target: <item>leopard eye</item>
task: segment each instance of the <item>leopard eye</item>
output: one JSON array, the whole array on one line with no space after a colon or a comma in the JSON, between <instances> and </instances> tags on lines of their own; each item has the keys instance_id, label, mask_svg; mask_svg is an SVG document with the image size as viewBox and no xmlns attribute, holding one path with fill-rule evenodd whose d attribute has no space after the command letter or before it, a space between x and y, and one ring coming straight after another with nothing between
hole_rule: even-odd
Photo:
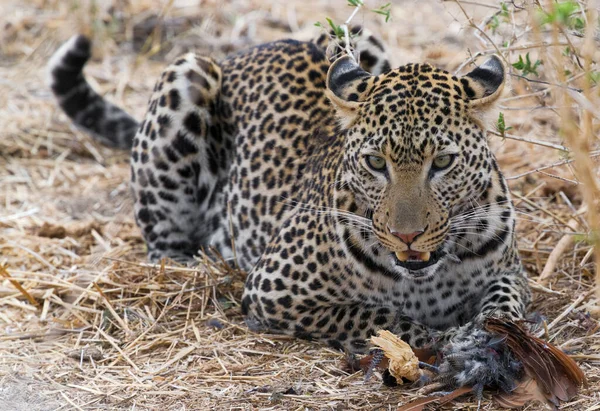
<instances>
[{"instance_id":1,"label":"leopard eye","mask_svg":"<svg viewBox=\"0 0 600 411\"><path fill-rule=\"evenodd\" d=\"M455 156L454 154L445 154L447 155L443 155L436 157L433 161L432 168L434 171L438 171L446 169L453 163Z\"/></svg>"},{"instance_id":2,"label":"leopard eye","mask_svg":"<svg viewBox=\"0 0 600 411\"><path fill-rule=\"evenodd\" d=\"M386 168L386 160L382 157L372 155L368 155L367 157L366 155L366 161L369 167L374 170L378 172L383 172Z\"/></svg>"}]
</instances>

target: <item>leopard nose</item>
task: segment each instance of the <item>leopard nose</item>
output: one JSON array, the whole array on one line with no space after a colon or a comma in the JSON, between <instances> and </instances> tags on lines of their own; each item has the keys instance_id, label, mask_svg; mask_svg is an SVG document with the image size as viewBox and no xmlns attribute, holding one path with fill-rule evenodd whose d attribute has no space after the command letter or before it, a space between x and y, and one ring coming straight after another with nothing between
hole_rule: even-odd
<instances>
[{"instance_id":1,"label":"leopard nose","mask_svg":"<svg viewBox=\"0 0 600 411\"><path fill-rule=\"evenodd\" d=\"M424 230L418 230L411 233L402 233L396 230L388 225L388 229L391 234L398 238L403 242L408 245L409 245L420 235L424 233Z\"/></svg>"}]
</instances>

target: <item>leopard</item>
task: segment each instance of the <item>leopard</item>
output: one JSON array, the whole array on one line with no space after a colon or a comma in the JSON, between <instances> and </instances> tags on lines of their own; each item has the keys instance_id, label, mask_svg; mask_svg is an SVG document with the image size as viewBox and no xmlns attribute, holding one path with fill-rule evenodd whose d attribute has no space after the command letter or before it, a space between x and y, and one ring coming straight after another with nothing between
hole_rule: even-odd
<instances>
[{"instance_id":1,"label":"leopard","mask_svg":"<svg viewBox=\"0 0 600 411\"><path fill-rule=\"evenodd\" d=\"M49 63L49 84L61 108L76 124L104 144L131 151L131 188L135 204L135 219L146 242L149 261L157 262L165 258L186 263L201 250L216 250L225 259L248 273L240 307L250 327L323 342L350 353L366 353L371 347L369 338L383 328L390 330L413 347L442 347L450 359L453 347L459 346L464 358L465 339L482 333L484 320L491 316L523 320L532 294L518 253L515 235L515 212L509 189L487 139L486 131L499 99L507 89L507 68L500 57L492 55L461 77L426 63L410 63L393 69L383 42L373 35L359 30L351 41L356 54L342 52L326 35L313 41L281 40L239 51L220 60L193 51L178 58L163 71L155 85L145 116L140 122L93 90L82 72L91 55L91 41L81 35L74 36L57 51Z\"/></svg>"}]
</instances>

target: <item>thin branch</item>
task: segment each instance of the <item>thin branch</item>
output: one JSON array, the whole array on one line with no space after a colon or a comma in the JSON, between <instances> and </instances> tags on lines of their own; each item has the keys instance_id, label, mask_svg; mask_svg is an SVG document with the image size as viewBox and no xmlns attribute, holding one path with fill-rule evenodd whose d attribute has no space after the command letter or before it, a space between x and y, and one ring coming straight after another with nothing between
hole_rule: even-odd
<instances>
[{"instance_id":1,"label":"thin branch","mask_svg":"<svg viewBox=\"0 0 600 411\"><path fill-rule=\"evenodd\" d=\"M538 43L521 45L519 46L513 46L488 49L480 51L470 56L465 62L461 63L455 71L455 74L459 74L462 69L469 64L474 62L478 57L498 53L498 50L506 52L511 52L520 51L557 46L559 47L568 45L568 43L552 43L540 42Z\"/></svg>"},{"instance_id":2,"label":"thin branch","mask_svg":"<svg viewBox=\"0 0 600 411\"><path fill-rule=\"evenodd\" d=\"M539 140L525 138L505 133L503 134L493 130L488 130L489 133L496 136L509 139L528 143L558 150L568 152L570 150L566 147L561 145Z\"/></svg>"},{"instance_id":3,"label":"thin branch","mask_svg":"<svg viewBox=\"0 0 600 411\"><path fill-rule=\"evenodd\" d=\"M571 91L581 93L583 89L579 89L568 86L561 84L552 83L547 81L539 80L532 79L522 75L510 73L511 76L520 78L529 82L542 84L555 86L556 87L565 88Z\"/></svg>"},{"instance_id":4,"label":"thin branch","mask_svg":"<svg viewBox=\"0 0 600 411\"><path fill-rule=\"evenodd\" d=\"M498 11L501 12L501 9L497 6L489 4L481 3L473 1L463 0L462 1L463 4L467 4L477 6L488 8L496 10L500 10ZM446 1L454 1L452 0L443 0Z\"/></svg>"},{"instance_id":5,"label":"thin branch","mask_svg":"<svg viewBox=\"0 0 600 411\"><path fill-rule=\"evenodd\" d=\"M468 14L465 9L464 9L460 0L453 0L459 7L463 13L465 17L471 26L481 33L481 34L494 48L500 57L504 60L505 64L510 65L510 64L493 41L485 31L475 24L471 17Z\"/></svg>"},{"instance_id":6,"label":"thin branch","mask_svg":"<svg viewBox=\"0 0 600 411\"><path fill-rule=\"evenodd\" d=\"M506 177L506 180L513 180L521 178L541 171L568 164L573 162L572 158L569 160L565 160L552 164L540 167L533 170L528 171L514 176Z\"/></svg>"},{"instance_id":7,"label":"thin branch","mask_svg":"<svg viewBox=\"0 0 600 411\"><path fill-rule=\"evenodd\" d=\"M347 54L357 62L357 60L352 51L350 43L350 39L348 26L352 20L361 8L363 4L363 2L359 0L357 3L358 5L356 6L351 14L341 27L343 28L345 39L345 49Z\"/></svg>"}]
</instances>

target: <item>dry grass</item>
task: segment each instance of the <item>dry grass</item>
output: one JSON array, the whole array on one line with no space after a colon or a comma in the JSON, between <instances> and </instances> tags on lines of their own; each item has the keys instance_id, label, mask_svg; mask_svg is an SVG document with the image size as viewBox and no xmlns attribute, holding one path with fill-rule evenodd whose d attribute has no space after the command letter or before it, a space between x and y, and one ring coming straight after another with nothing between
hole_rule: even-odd
<instances>
[{"instance_id":1,"label":"dry grass","mask_svg":"<svg viewBox=\"0 0 600 411\"><path fill-rule=\"evenodd\" d=\"M218 57L252 44L284 37L308 38L316 32L311 23L328 15L342 21L350 14L343 1L209 0L198 6L192 1L130 2L66 2L55 0L2 1L0 8L4 21L0 28L0 265L0 372L0 409L336 409L392 409L417 395L414 391L384 388L377 377L363 384L363 376L346 372L343 355L316 344L280 336L254 334L244 326L239 309L244 274L218 263L203 262L196 268L145 265L144 246L131 214L127 156L97 145L77 131L56 108L43 82L43 67L50 53L76 30L94 36L98 57L86 70L96 88L141 118L152 83L167 60L191 47ZM373 13L360 13L355 20L380 34L391 47L395 64L424 59L454 71L471 56L501 51L512 63L527 52L544 62L533 82L513 77L513 92L500 105L510 129L502 139L492 132L490 138L513 191L520 217L518 224L519 247L535 292L534 308L548 317L548 338L578 359L591 385L563 409L579 410L600 408L600 348L597 301L594 297L594 257L591 246L597 241L596 188L598 90L585 73L598 58L597 38L550 26L539 30L528 12L511 6L508 17L501 16L498 2L442 2L422 0L398 2L392 9L393 22L386 24ZM457 409L477 408L469 397L456 405ZM576 53L562 55L568 44ZM501 24L493 32L494 14ZM481 408L495 409L488 400ZM584 93L569 91L565 84Z\"/></svg>"}]
</instances>

